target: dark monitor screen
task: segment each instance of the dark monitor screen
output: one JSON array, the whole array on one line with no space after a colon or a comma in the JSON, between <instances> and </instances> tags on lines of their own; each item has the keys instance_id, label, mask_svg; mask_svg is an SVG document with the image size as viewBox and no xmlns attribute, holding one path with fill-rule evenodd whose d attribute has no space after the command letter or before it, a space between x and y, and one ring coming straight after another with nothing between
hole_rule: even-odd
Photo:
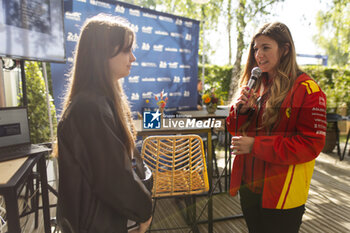
<instances>
[{"instance_id":1,"label":"dark monitor screen","mask_svg":"<svg viewBox=\"0 0 350 233\"><path fill-rule=\"evenodd\" d=\"M63 0L0 0L0 56L31 60L59 62L65 62L64 30L63 29Z\"/></svg>"},{"instance_id":2,"label":"dark monitor screen","mask_svg":"<svg viewBox=\"0 0 350 233\"><path fill-rule=\"evenodd\" d=\"M20 128L20 124L18 123L14 123L16 124L12 124L0 125L0 137L10 136L15 135L19 135L21 132Z\"/></svg>"}]
</instances>

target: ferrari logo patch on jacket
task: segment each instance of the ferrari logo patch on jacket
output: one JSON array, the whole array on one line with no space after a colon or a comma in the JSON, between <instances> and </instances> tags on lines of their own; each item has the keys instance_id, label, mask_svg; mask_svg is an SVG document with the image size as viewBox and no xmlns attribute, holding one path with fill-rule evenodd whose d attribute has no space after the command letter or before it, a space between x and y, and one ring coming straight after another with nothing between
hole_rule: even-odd
<instances>
[{"instance_id":1,"label":"ferrari logo patch on jacket","mask_svg":"<svg viewBox=\"0 0 350 233\"><path fill-rule=\"evenodd\" d=\"M291 114L291 108L289 107L285 109L287 110L285 111L287 118L290 118Z\"/></svg>"}]
</instances>

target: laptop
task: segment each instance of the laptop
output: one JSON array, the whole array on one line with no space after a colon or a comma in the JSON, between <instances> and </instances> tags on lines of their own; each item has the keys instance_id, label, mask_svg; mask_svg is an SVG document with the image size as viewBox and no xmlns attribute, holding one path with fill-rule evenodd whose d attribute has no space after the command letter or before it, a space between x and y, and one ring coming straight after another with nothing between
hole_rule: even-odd
<instances>
[{"instance_id":1,"label":"laptop","mask_svg":"<svg viewBox=\"0 0 350 233\"><path fill-rule=\"evenodd\" d=\"M32 155L44 152L48 152L52 150L44 146L40 145L31 144L28 118L27 109L26 107L13 107L9 108L0 108L0 162L4 161Z\"/></svg>"}]
</instances>

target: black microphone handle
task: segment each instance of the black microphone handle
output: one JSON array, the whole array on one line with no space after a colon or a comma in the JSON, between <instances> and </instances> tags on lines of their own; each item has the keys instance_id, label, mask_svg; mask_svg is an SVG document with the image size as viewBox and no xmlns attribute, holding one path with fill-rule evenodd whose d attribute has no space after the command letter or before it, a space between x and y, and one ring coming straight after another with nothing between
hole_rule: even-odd
<instances>
[{"instance_id":1,"label":"black microphone handle","mask_svg":"<svg viewBox=\"0 0 350 233\"><path fill-rule=\"evenodd\" d=\"M257 80L257 77L253 76L249 79L249 80L247 85L249 89L250 92L251 89L254 85ZM239 113L243 105L244 104L240 104L237 109L237 115L239 115Z\"/></svg>"},{"instance_id":2,"label":"black microphone handle","mask_svg":"<svg viewBox=\"0 0 350 233\"><path fill-rule=\"evenodd\" d=\"M243 105L244 104L240 104L237 108L237 116L238 116Z\"/></svg>"}]
</instances>

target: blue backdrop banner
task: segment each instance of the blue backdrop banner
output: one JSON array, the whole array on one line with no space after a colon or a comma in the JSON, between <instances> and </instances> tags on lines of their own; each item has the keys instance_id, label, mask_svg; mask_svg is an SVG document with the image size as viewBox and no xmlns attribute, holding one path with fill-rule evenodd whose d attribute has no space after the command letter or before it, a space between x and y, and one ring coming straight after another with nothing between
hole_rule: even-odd
<instances>
[{"instance_id":1,"label":"blue backdrop banner","mask_svg":"<svg viewBox=\"0 0 350 233\"><path fill-rule=\"evenodd\" d=\"M160 12L120 2L108 3L112 1L80 0L64 1L64 23L66 39L66 44L67 64L61 64L51 63L51 70L55 105L59 116L62 109L63 98L67 88L68 74L72 66L73 58L73 54L80 31L82 25L86 19L99 13L106 13L120 16L128 19L132 27L136 33L136 40L137 44L134 53L137 60L133 63L130 75L123 80L123 88L131 104L131 108L134 114L138 112L141 114L145 110L150 110L157 107L155 95L161 93L164 89L164 93L168 98L168 102L164 111L172 112L178 110L195 109L197 101L198 50L199 32L199 21L194 20Z\"/></svg>"}]
</instances>

